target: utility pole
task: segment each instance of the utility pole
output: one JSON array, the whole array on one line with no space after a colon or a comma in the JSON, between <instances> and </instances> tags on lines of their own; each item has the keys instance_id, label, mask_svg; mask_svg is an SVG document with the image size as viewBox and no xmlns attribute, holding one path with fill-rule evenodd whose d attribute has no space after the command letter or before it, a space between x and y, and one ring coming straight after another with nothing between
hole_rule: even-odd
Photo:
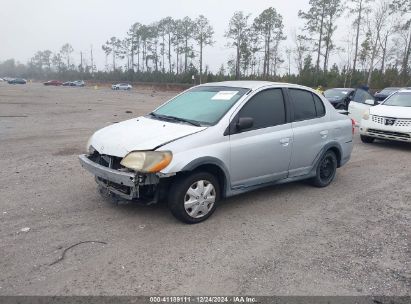
<instances>
[{"instance_id":1,"label":"utility pole","mask_svg":"<svg viewBox=\"0 0 411 304\"><path fill-rule=\"evenodd\" d=\"M290 76L291 72L291 49L287 48L286 51L287 56L288 60L288 76Z\"/></svg>"},{"instance_id":2,"label":"utility pole","mask_svg":"<svg viewBox=\"0 0 411 304\"><path fill-rule=\"evenodd\" d=\"M80 51L80 55L81 63L80 62L81 73L83 70L83 55L82 51Z\"/></svg>"},{"instance_id":3,"label":"utility pole","mask_svg":"<svg viewBox=\"0 0 411 304\"><path fill-rule=\"evenodd\" d=\"M91 61L91 68L92 74L94 73L94 69L93 54L93 47L92 44L90 49Z\"/></svg>"}]
</instances>

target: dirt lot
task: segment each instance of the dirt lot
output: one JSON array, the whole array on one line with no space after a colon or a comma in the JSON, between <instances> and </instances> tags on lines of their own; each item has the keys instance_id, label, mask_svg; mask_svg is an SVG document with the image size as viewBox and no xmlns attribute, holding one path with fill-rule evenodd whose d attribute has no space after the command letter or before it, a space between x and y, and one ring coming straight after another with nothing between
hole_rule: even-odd
<instances>
[{"instance_id":1,"label":"dirt lot","mask_svg":"<svg viewBox=\"0 0 411 304\"><path fill-rule=\"evenodd\" d=\"M113 123L146 113L176 93L146 92L114 92L108 89L47 87L37 84L15 86L0 84L0 295L200 295L204 294L301 295L409 295L411 288L410 242L411 204L411 145L380 142L370 145L361 144L357 134L351 162L339 170L335 183L324 189L314 188L302 182L267 188L223 201L210 219L198 225L185 225L175 220L164 205L146 207L135 204L110 204L98 195L93 178L79 166L77 155L83 152L88 138L95 130ZM50 266L62 253L64 249L79 242L96 240L108 244L86 243L70 249L63 260ZM26 227L31 228L27 233L20 230Z\"/></svg>"}]
</instances>

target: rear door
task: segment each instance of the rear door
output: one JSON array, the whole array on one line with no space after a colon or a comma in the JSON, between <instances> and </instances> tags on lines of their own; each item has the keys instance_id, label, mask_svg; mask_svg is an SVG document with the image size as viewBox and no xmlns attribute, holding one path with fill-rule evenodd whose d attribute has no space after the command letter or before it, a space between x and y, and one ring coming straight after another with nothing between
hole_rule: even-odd
<instances>
[{"instance_id":1,"label":"rear door","mask_svg":"<svg viewBox=\"0 0 411 304\"><path fill-rule=\"evenodd\" d=\"M358 124L360 123L363 115L371 106L372 105L365 104L366 99L367 100L375 100L375 98L370 94L366 91L361 89L357 89L354 94L352 101L350 103L348 108L349 116Z\"/></svg>"},{"instance_id":2,"label":"rear door","mask_svg":"<svg viewBox=\"0 0 411 304\"><path fill-rule=\"evenodd\" d=\"M291 157L293 133L287 112L282 88L274 88L264 90L255 94L240 110L232 119L230 126L234 126L240 117L248 117L253 118L254 125L248 129L240 131L236 131L235 127L230 133L230 175L233 188L242 188L265 183L285 178L288 176L288 171Z\"/></svg>"},{"instance_id":3,"label":"rear door","mask_svg":"<svg viewBox=\"0 0 411 304\"><path fill-rule=\"evenodd\" d=\"M294 136L293 152L289 172L289 177L294 177L308 174L312 168L317 157L326 143L332 135L329 121L329 117L326 112L325 107L321 99L315 94L309 91L302 89L293 89L289 88L288 92L293 108L293 120L292 124Z\"/></svg>"}]
</instances>

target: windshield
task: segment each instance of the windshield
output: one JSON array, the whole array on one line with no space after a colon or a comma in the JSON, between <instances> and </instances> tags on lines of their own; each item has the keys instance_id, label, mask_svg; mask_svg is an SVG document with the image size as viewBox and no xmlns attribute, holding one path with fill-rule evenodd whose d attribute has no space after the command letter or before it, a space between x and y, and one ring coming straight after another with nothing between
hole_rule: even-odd
<instances>
[{"instance_id":1,"label":"windshield","mask_svg":"<svg viewBox=\"0 0 411 304\"><path fill-rule=\"evenodd\" d=\"M205 87L196 87L176 97L153 112L154 115L168 117L172 117L201 124L210 125L216 124L225 114L249 89L232 87L210 86Z\"/></svg>"},{"instance_id":2,"label":"windshield","mask_svg":"<svg viewBox=\"0 0 411 304\"><path fill-rule=\"evenodd\" d=\"M344 98L350 92L347 90L331 89L324 91L324 96L327 98Z\"/></svg>"},{"instance_id":3,"label":"windshield","mask_svg":"<svg viewBox=\"0 0 411 304\"><path fill-rule=\"evenodd\" d=\"M398 92L393 95L392 95L387 99L384 101L383 105L392 106L407 107L411 107L411 92Z\"/></svg>"},{"instance_id":4,"label":"windshield","mask_svg":"<svg viewBox=\"0 0 411 304\"><path fill-rule=\"evenodd\" d=\"M382 90L379 94L388 95L389 95L399 90L401 88L386 88Z\"/></svg>"}]
</instances>

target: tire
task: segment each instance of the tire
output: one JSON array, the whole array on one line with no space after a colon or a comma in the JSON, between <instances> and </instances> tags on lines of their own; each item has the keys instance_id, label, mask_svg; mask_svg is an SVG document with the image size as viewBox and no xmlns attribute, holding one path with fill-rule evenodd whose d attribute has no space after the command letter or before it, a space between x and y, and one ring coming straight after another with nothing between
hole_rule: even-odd
<instances>
[{"instance_id":1,"label":"tire","mask_svg":"<svg viewBox=\"0 0 411 304\"><path fill-rule=\"evenodd\" d=\"M217 178L212 174L205 172L195 172L189 175L184 176L175 180L170 189L168 201L168 206L172 214L179 220L188 224L193 224L201 222L210 217L214 211L220 198L220 188ZM205 194L206 188L208 187L209 195Z\"/></svg>"},{"instance_id":2,"label":"tire","mask_svg":"<svg viewBox=\"0 0 411 304\"><path fill-rule=\"evenodd\" d=\"M375 138L363 135L360 135L360 138L363 143L373 143L375 139Z\"/></svg>"},{"instance_id":3,"label":"tire","mask_svg":"<svg viewBox=\"0 0 411 304\"><path fill-rule=\"evenodd\" d=\"M312 184L317 187L327 187L334 179L336 174L337 164L338 164L336 155L332 150L328 150L321 158L317 166L316 173L315 177L310 180Z\"/></svg>"}]
</instances>

